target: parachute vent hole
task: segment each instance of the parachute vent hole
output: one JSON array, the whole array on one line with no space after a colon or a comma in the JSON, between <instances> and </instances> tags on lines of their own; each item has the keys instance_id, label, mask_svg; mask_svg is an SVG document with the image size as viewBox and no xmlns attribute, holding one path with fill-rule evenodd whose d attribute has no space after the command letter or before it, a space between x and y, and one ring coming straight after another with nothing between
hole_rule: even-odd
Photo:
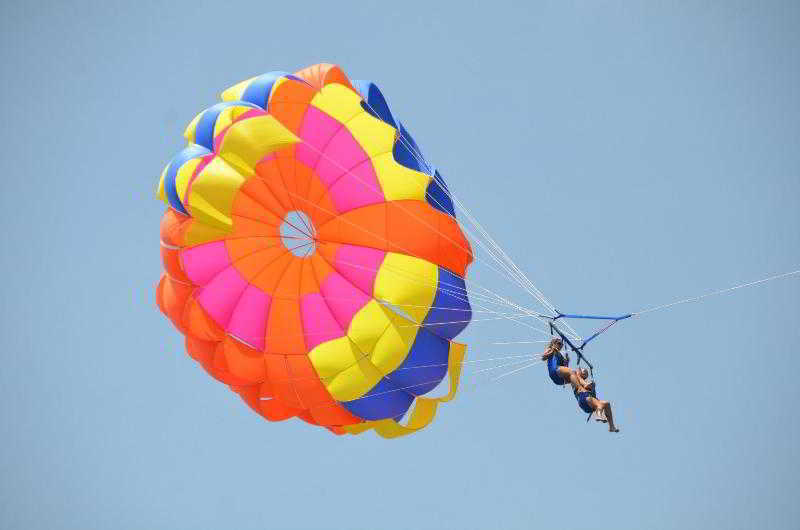
<instances>
[{"instance_id":1,"label":"parachute vent hole","mask_svg":"<svg viewBox=\"0 0 800 530\"><path fill-rule=\"evenodd\" d=\"M316 230L309 216L303 212L298 210L294 210L287 213L280 227L281 243L294 255L300 257L307 257L313 254L316 250Z\"/></svg>"}]
</instances>

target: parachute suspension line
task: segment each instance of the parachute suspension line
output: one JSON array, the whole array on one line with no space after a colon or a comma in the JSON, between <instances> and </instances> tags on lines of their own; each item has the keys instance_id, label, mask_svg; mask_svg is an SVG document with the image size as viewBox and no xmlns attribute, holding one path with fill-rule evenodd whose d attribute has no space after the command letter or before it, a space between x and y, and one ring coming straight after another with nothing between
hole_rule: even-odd
<instances>
[{"instance_id":1,"label":"parachute suspension line","mask_svg":"<svg viewBox=\"0 0 800 530\"><path fill-rule=\"evenodd\" d=\"M501 368L517 365L524 363L530 363L530 356L528 359L518 360L511 362L483 369L471 373L474 375Z\"/></svg>"},{"instance_id":2,"label":"parachute suspension line","mask_svg":"<svg viewBox=\"0 0 800 530\"><path fill-rule=\"evenodd\" d=\"M537 364L542 361L533 361L526 365L511 371L502 374L494 378L493 381L496 381L505 377L526 369L531 367Z\"/></svg>"},{"instance_id":3,"label":"parachute suspension line","mask_svg":"<svg viewBox=\"0 0 800 530\"><path fill-rule=\"evenodd\" d=\"M800 273L798 270L702 295L638 311L638 312L617 317L607 317L588 315L561 314L544 296L527 277L467 209L461 201L454 197L450 190L445 188L444 190L453 202L464 214L480 234L484 237L486 242L473 234L464 227L467 232L506 272L502 273L490 264L484 263L490 268L499 274L513 280L536 299L555 316L535 315L539 318L548 318L551 332L556 332L578 356L578 363L585 361L592 371L594 366L582 355L582 349L589 343L621 320L678 305L701 300L708 297ZM596 331L577 347L554 322L563 318L576 318L610 320L610 322ZM420 165L431 171L431 167L411 144L407 141L401 132L397 137L409 150ZM371 186L311 145L305 143L323 157L338 166L366 186ZM520 371L537 363L533 362L500 376L495 380ZM447 236L434 227L430 227L425 221L417 219L423 224L460 247ZM580 340L579 336L563 319L561 325ZM509 305L513 304L493 293L501 300ZM435 381L413 385L409 388L435 382ZM441 207L443 206L434 198L430 198ZM386 393L405 389L404 388L382 392ZM366 104L375 112L366 100ZM406 212L415 217L411 212Z\"/></svg>"},{"instance_id":4,"label":"parachute suspension line","mask_svg":"<svg viewBox=\"0 0 800 530\"><path fill-rule=\"evenodd\" d=\"M506 270L505 274L491 267L496 272L516 281L519 286L533 296L547 309L554 314L557 312L555 308L522 272L511 259L466 208L452 193L449 189L443 186L444 191L450 198L464 213L476 229L485 236L486 242L470 232L466 226L462 227L489 255L499 265ZM417 148L408 141L399 129L397 138L409 151L421 167L425 167L429 172L428 176L435 178L432 167L427 162ZM361 98L376 117L379 113L371 106L367 100ZM443 205L434 197L428 197L441 208L445 209ZM577 336L576 332L567 325L568 329ZM494 253L492 247L496 248Z\"/></svg>"},{"instance_id":5,"label":"parachute suspension line","mask_svg":"<svg viewBox=\"0 0 800 530\"><path fill-rule=\"evenodd\" d=\"M369 189L372 189L377 192L372 185L364 181L357 175L356 175L350 170L344 167L337 161L328 156L323 152L315 146L312 145L304 140L301 140L303 144L319 154L323 158L327 160L331 163L339 167L342 171L351 176L356 180L360 182ZM464 249L458 242L452 241L447 234L445 234L440 231L435 227L431 226L426 222L424 220L420 219L411 212L406 211L406 210L398 205L400 208L413 217L429 228L455 245L465 251L468 249ZM482 260L480 261L503 277L516 279L516 281L524 290L529 291L519 280L516 275L509 274L508 272L504 274L498 270L490 264ZM530 312L530 315L536 318L540 318L541 316L529 310L525 310ZM572 330L568 325L565 327L569 328L572 333L577 336L577 333ZM287 191L288 193L304 200L306 200L292 193ZM545 307L552 306L548 301L545 305ZM514 321L524 325L527 325L527 323L516 321ZM508 301L501 297L497 297L502 300L508 303ZM496 260L498 259L490 252L490 255ZM363 227L360 227L354 224L358 229L363 229ZM400 137L404 142L404 139L401 134ZM477 262L479 257L475 256ZM492 292L485 288L483 288L490 292ZM516 303L515 306L520 307ZM413 146L412 147L412 151L414 151ZM423 165L428 166L427 163ZM508 269L507 265L505 268ZM368 230L364 230L368 232Z\"/></svg>"},{"instance_id":6,"label":"parachute suspension line","mask_svg":"<svg viewBox=\"0 0 800 530\"><path fill-rule=\"evenodd\" d=\"M507 301L487 289L482 287L501 300L498 302L479 293L472 291L468 295L473 297L472 304L486 311L500 316L510 321L523 325L540 333L547 335L547 331L535 327L525 322L514 320L514 318L532 317L531 311ZM487 308L479 304L475 299L483 301L485 303L504 304L509 306L522 312L521 316L513 317L505 316L498 312ZM436 286L419 278L409 274L405 271L385 265L382 265L396 274L403 276L412 281L425 285ZM466 299L458 296L463 293L443 289L443 291L449 294L455 298L465 302L470 302ZM375 269L344 261L340 262L356 268L374 271ZM484 300L481 298L489 298Z\"/></svg>"},{"instance_id":7,"label":"parachute suspension line","mask_svg":"<svg viewBox=\"0 0 800 530\"><path fill-rule=\"evenodd\" d=\"M800 269L794 271L783 273L758 280L711 292L703 295L692 297L645 309L633 313L632 316L637 317L644 314L669 308L677 305L699 301L706 298L726 293L743 288L752 286L795 275L800 274Z\"/></svg>"},{"instance_id":8,"label":"parachute suspension line","mask_svg":"<svg viewBox=\"0 0 800 530\"><path fill-rule=\"evenodd\" d=\"M381 192L370 184L366 182L357 175L343 166L316 147L301 139L302 143L314 151L326 160L337 167L369 189L376 192ZM422 219L398 204L397 207L401 210L418 221L424 226L453 244L458 248L468 253L469 250L460 245L458 242L454 241L446 234L442 232L436 227L431 225ZM489 263L474 256L476 262L479 261L502 276L508 278L512 277L508 274L500 271Z\"/></svg>"},{"instance_id":9,"label":"parachute suspension line","mask_svg":"<svg viewBox=\"0 0 800 530\"><path fill-rule=\"evenodd\" d=\"M502 360L526 358L526 360L530 358L530 354L522 354L522 355L500 356L502 357L487 358L468 360L463 360L453 364L471 364L476 363ZM426 368L448 366L450 363L437 363L435 364L421 365L402 368L398 368L394 371L403 371ZM498 365L494 368L500 367Z\"/></svg>"},{"instance_id":10,"label":"parachute suspension line","mask_svg":"<svg viewBox=\"0 0 800 530\"><path fill-rule=\"evenodd\" d=\"M514 355L466 360L450 363L437 363L399 368L394 371L411 371L419 369L431 368L455 365L461 365L488 362L513 360L513 361L499 364L471 372L468 374L473 375L509 366L530 362L531 354L523 354L521 355ZM337 375L327 376L291 377L287 379L276 380L277 383L286 383L301 382L315 380L329 380L335 378ZM533 364L544 362L538 359ZM424 385L432 382L431 380Z\"/></svg>"},{"instance_id":11,"label":"parachute suspension line","mask_svg":"<svg viewBox=\"0 0 800 530\"><path fill-rule=\"evenodd\" d=\"M523 312L516 315L505 315L495 310L489 309L477 303L476 300L482 300L484 303L497 304L501 303L491 299L487 299L478 293L472 292L470 294L473 298L472 303L487 313L498 315L499 317L509 319L526 317L529 316L528 312ZM392 267L387 267L388 270L392 270L396 274L403 276L410 280L421 284L436 287L430 282L424 282L419 278L407 274L407 272L402 270L398 270ZM459 291L451 291L447 289L442 289L442 291L461 301L468 302ZM342 263L358 268L368 269L368 268L344 261ZM522 322L517 322L530 327L546 335L546 331L530 326ZM404 305L399 306L404 308Z\"/></svg>"},{"instance_id":12,"label":"parachute suspension line","mask_svg":"<svg viewBox=\"0 0 800 530\"><path fill-rule=\"evenodd\" d=\"M508 301L484 287L479 286L494 296L494 299L472 291L468 293L474 298L472 303L489 313L498 315L500 318L494 319L481 319L484 320L498 320L502 318L512 321L530 328L543 334L547 334L547 332L523 322L513 319L529 317L534 315L531 311ZM503 303L523 312L517 315L505 315L496 311L486 308L477 303L474 299L482 300L486 303L492 303L496 304ZM397 274L403 276L412 281L429 286L438 287L438 285L414 276L403 270L383 265ZM453 291L444 288L441 290L457 299L468 303L468 300L462 297L466 294L465 290L458 286L454 286L444 282L442 283L457 290ZM342 261L342 263L357 268L376 272L377 269L368 267L350 262ZM448 323L459 323L464 321L453 321ZM440 322L435 325L442 325L447 322ZM500 300L500 303L494 300Z\"/></svg>"},{"instance_id":13,"label":"parachute suspension line","mask_svg":"<svg viewBox=\"0 0 800 530\"><path fill-rule=\"evenodd\" d=\"M459 199L448 190L447 191L451 198L473 224L496 249L499 253L517 273L521 281L528 285L527 291L543 305L548 310L555 315L559 313L544 295L530 280L500 246L496 242L483 227L479 222L467 209ZM565 328L577 338L581 336L567 324Z\"/></svg>"},{"instance_id":14,"label":"parachute suspension line","mask_svg":"<svg viewBox=\"0 0 800 530\"><path fill-rule=\"evenodd\" d=\"M542 297L537 296L529 287L526 283L531 283L516 269L516 265L511 266L502 258L505 254L488 235L484 234L484 239L476 235L465 226L463 226L464 230L472 239L481 248L501 267L505 269L507 277L513 279L522 289L531 294L547 309L553 311L549 303ZM469 221L478 229L480 229L480 225L463 206L459 206ZM448 195L454 200L454 204L458 204L457 199L447 190ZM441 207L443 207L437 199L430 197L431 200Z\"/></svg>"},{"instance_id":15,"label":"parachute suspension line","mask_svg":"<svg viewBox=\"0 0 800 530\"><path fill-rule=\"evenodd\" d=\"M437 310L450 311L464 312L464 309L444 306L435 306L408 304L404 303L400 305L396 307L405 308L439 309ZM325 300L345 302L358 302L362 299L328 296ZM522 341L520 342L506 342L486 343L489 344L497 345L508 344L524 344L543 343L548 341ZM503 314L493 310L472 309L472 314L482 314L482 313L499 315ZM374 298L377 302L384 304L393 304L390 301L379 298ZM529 316L528 313L506 313L509 314L517 314L523 316Z\"/></svg>"},{"instance_id":16,"label":"parachute suspension line","mask_svg":"<svg viewBox=\"0 0 800 530\"><path fill-rule=\"evenodd\" d=\"M491 249L486 246L480 238L471 233L467 227L463 226L464 230L470 235L471 235L474 241L480 244L489 255L502 267L506 269L508 277L515 279L517 284L522 288L534 296L543 306L551 311L555 314L557 312L553 306L547 301L538 289L525 277L525 279L536 292L531 291L513 270L493 253ZM546 324L546 321L541 317L543 316L533 312L529 309L518 305L490 291L489 291L509 305L523 311L527 312L531 317L536 318ZM430 168L429 164L426 163L417 152L412 145L409 144L401 134L399 138L410 151L417 161L423 166ZM462 204L462 209L471 222L478 227L482 228ZM487 234L488 239L503 253L510 262L510 259ZM444 207L439 201L432 197L429 198L443 209ZM578 334L567 325L566 326L573 335L577 338L579 338ZM449 190L446 190L451 199L457 201L457 199L453 196ZM520 275L524 276L514 263L514 266ZM465 278L465 283L473 281ZM492 267L491 268L502 275L503 274Z\"/></svg>"},{"instance_id":17,"label":"parachute suspension line","mask_svg":"<svg viewBox=\"0 0 800 530\"><path fill-rule=\"evenodd\" d=\"M531 311L517 304L513 304L503 297L501 297L489 289L480 285L476 282L469 280L468 282L477 286L486 291L496 299L506 305L510 305L511 307L525 311L532 315L536 315ZM378 238L386 240L387 239L373 232L346 219L341 219L351 225L355 228ZM286 190L289 195L292 195L306 202L311 202L306 199L295 194L288 190ZM315 207L327 213L333 213L315 204ZM414 255L406 249L398 247L410 255ZM515 321L514 322L530 327L527 323ZM471 296L478 294L473 291L468 291ZM547 333L535 328L531 328L544 333ZM480 306L483 310L487 308ZM355 267L359 265L351 264ZM318 238L316 239L319 241L323 241ZM465 280L465 285L467 284L467 280Z\"/></svg>"},{"instance_id":18,"label":"parachute suspension line","mask_svg":"<svg viewBox=\"0 0 800 530\"><path fill-rule=\"evenodd\" d=\"M563 340L578 357L578 364L584 360L592 371L593 365L583 356L583 350L586 345L620 321L652 312L665 309L679 305L703 300L710 297L727 293L736 290L800 274L800 269L771 276L758 280L740 284L701 295L683 299L627 314L616 316L607 316L558 313L556 317L552 318L550 324L550 331L558 334ZM560 319L580 319L603 320L610 322L598 329L578 346L571 342L555 323Z\"/></svg>"},{"instance_id":19,"label":"parachute suspension line","mask_svg":"<svg viewBox=\"0 0 800 530\"><path fill-rule=\"evenodd\" d=\"M366 233L388 242L387 239L353 222L342 218L342 221L346 222L350 225L359 230ZM311 202L306 199L295 194L288 190L286 190L288 194L297 197L297 198L306 202ZM330 212L330 211L317 205L314 206L321 211L335 215L334 212ZM402 247L397 247L399 248L409 255L413 255L414 254ZM318 238L314 238L318 241L325 241ZM492 292L487 289L483 287L482 288L490 292ZM458 289L462 289L459 286Z\"/></svg>"},{"instance_id":20,"label":"parachute suspension line","mask_svg":"<svg viewBox=\"0 0 800 530\"><path fill-rule=\"evenodd\" d=\"M533 284L510 257L491 236L477 219L471 213L461 201L448 189L447 192L452 201L457 205L468 219L483 236L488 243L492 246L502 259L506 262L508 267L514 272L522 284L526 284L529 288L525 289L532 294L543 306L555 314L557 312L555 308Z\"/></svg>"},{"instance_id":21,"label":"parachute suspension line","mask_svg":"<svg viewBox=\"0 0 800 530\"><path fill-rule=\"evenodd\" d=\"M460 301L469 302L466 296L489 303L499 305L507 305L515 309L519 308L510 305L496 296L492 297L467 288L467 289L444 282L440 284L450 289L442 289L442 292L449 294ZM412 274L404 270L384 264L382 266L398 275L424 286L428 286L437 287L439 284L430 281L418 275ZM377 273L378 269L361 265L343 260L339 262L351 267Z\"/></svg>"},{"instance_id":22,"label":"parachute suspension line","mask_svg":"<svg viewBox=\"0 0 800 530\"><path fill-rule=\"evenodd\" d=\"M729 292L734 290L800 274L800 270L797 270L746 283L698 296L677 301L634 313L617 316L566 314L559 313L557 317L550 317L551 335L554 333L560 336L567 346L578 355L579 362L585 362L593 371L593 365L583 356L583 350L590 342L609 329L619 321L680 304L696 301L712 296ZM599 329L577 346L555 322L561 320L560 324L563 325L563 320L568 318L596 320L609 320L610 322ZM474 322L492 320L505 319L522 324L546 335L546 331L533 327L526 323L514 319L530 317L528 313L521 313L517 315L500 313L492 310L486 310L487 313L497 315L496 319L475 319ZM489 343L497 345L545 343L549 341L512 341ZM408 327L425 327L429 325L417 324L412 324ZM464 321L453 321L445 323L456 323Z\"/></svg>"},{"instance_id":23,"label":"parachute suspension line","mask_svg":"<svg viewBox=\"0 0 800 530\"><path fill-rule=\"evenodd\" d=\"M443 186L444 191L484 238L490 247L494 248L497 255L478 237L474 235L464 226L465 231L497 262L505 269L510 277L516 280L517 284L539 301L539 303L554 315L558 313L555 307L527 277L508 255L488 233L460 200L447 188ZM417 149L407 141L403 135L399 133L398 138L409 151L418 163L428 169L429 175L435 178L431 167ZM565 323L564 327L576 337L580 338L578 334L572 327ZM443 208L440 202L434 198L429 198ZM375 110L367 103L371 110Z\"/></svg>"},{"instance_id":24,"label":"parachute suspension line","mask_svg":"<svg viewBox=\"0 0 800 530\"><path fill-rule=\"evenodd\" d=\"M524 344L540 344L549 343L549 340L535 340L533 341L514 341L496 342L492 342L487 344L494 345L501 345Z\"/></svg>"},{"instance_id":25,"label":"parachute suspension line","mask_svg":"<svg viewBox=\"0 0 800 530\"><path fill-rule=\"evenodd\" d=\"M364 400L395 392L405 391L411 389L436 383L440 383L445 379L435 379L427 381L363 396L358 400ZM473 387L482 386L487 383L492 383L502 378L530 367L543 362L540 360L536 360L520 368L491 379L468 382L461 382L459 386L463 387ZM513 365L518 365L527 361L519 361L512 363L499 365L494 367L473 372L468 375L476 375L496 369ZM319 405L319 408L339 406L339 402L335 402ZM301 381L305 379L289 379L283 382ZM411 392L406 392L414 398L421 397ZM273 398L261 397L260 400L268 400ZM470 361L461 361L465 363Z\"/></svg>"},{"instance_id":26,"label":"parachute suspension line","mask_svg":"<svg viewBox=\"0 0 800 530\"><path fill-rule=\"evenodd\" d=\"M521 288L533 296L547 309L555 314L555 309L534 286L531 290L532 283L524 275L502 249L496 243L458 199L449 190L444 190L455 204L460 208L471 224L483 235L483 239L475 235L465 225L463 227L465 231L479 247L484 249L494 261L498 263L500 267L504 268L508 277L512 278ZM430 197L431 200L441 207L443 207L437 199ZM413 149L412 145L407 147Z\"/></svg>"},{"instance_id":27,"label":"parachute suspension line","mask_svg":"<svg viewBox=\"0 0 800 530\"><path fill-rule=\"evenodd\" d=\"M507 263L505 266L499 259L498 262L512 272L516 272L519 278L529 284L541 298L542 304L555 313L555 309L533 285L530 281L511 259L488 233L466 207L449 189L443 187L445 192L449 197L462 211L468 218L473 225L484 237L487 243L489 243ZM424 158L417 148L413 145L400 133L399 139L412 155L419 164L427 168L431 177L435 178L435 174L432 167ZM441 207L445 207L439 201L432 197L429 197ZM480 241L480 238L475 237L476 241ZM487 248L487 252L492 253ZM375 112L371 106L369 107Z\"/></svg>"},{"instance_id":28,"label":"parachute suspension line","mask_svg":"<svg viewBox=\"0 0 800 530\"><path fill-rule=\"evenodd\" d=\"M502 299L506 304L517 309L528 313L528 315L544 323L550 324L549 322L553 317L548 316L533 312L528 309L518 305L508 300ZM580 340L580 337L575 333L573 332L568 334L574 335L576 339Z\"/></svg>"},{"instance_id":29,"label":"parachute suspension line","mask_svg":"<svg viewBox=\"0 0 800 530\"><path fill-rule=\"evenodd\" d=\"M436 322L422 324L420 323L404 325L397 325L396 328L418 327L422 327L426 328L431 327L435 329L436 326L459 323L467 323L487 321L493 321L505 319L524 318L531 318L527 313L497 313L497 316L493 317L473 319Z\"/></svg>"},{"instance_id":30,"label":"parachute suspension line","mask_svg":"<svg viewBox=\"0 0 800 530\"><path fill-rule=\"evenodd\" d=\"M530 316L528 312L503 314L495 310L485 308L473 300L473 304L484 309L486 313L497 315L497 318L481 319L474 319L473 322L487 321L504 319L524 325L543 334L547 334L547 332L514 319L525 318ZM410 274L406 271L385 265L387 269L407 278L411 281L424 285L437 287L437 284L429 281L425 281L421 278ZM457 291L453 291L446 289L442 289L442 291L448 293L455 298L465 302L469 302L463 297L464 293L464 289L456 286L451 286ZM451 321L439 322L429 324L413 323L403 327L421 327L441 325L452 323L464 323L464 319ZM501 304L502 303L475 292L469 294L478 299L487 298L486 303ZM377 269L363 266L358 264L343 261L344 264L357 268L376 272ZM313 242L308 242L286 250L286 252L290 252L299 248L310 246ZM383 305L390 302L375 298L377 301Z\"/></svg>"},{"instance_id":31,"label":"parachute suspension line","mask_svg":"<svg viewBox=\"0 0 800 530\"><path fill-rule=\"evenodd\" d=\"M337 165L341 169L347 174L351 176L368 188L373 189L373 187L368 183L363 181L359 176L354 174L349 170L341 165L337 161L332 159L314 146L303 140L303 144L315 151L321 156L333 164ZM442 233L435 227L430 226L424 220L420 219L411 212L407 212L408 214L417 219L423 224L427 226L437 233L463 250L467 251L456 242L451 240L447 235ZM513 276L502 273L490 264L484 261L480 261L502 276L508 278ZM297 197L304 201L305 199L287 190L288 193ZM529 310L528 310L532 316L536 314ZM357 228L362 229L364 228L354 224ZM505 298L497 297L499 298L505 301ZM381 237L376 234L372 234L379 237ZM369 232L367 229L363 231ZM475 258L478 261L477 255Z\"/></svg>"},{"instance_id":32,"label":"parachute suspension line","mask_svg":"<svg viewBox=\"0 0 800 530\"><path fill-rule=\"evenodd\" d=\"M483 306L473 300L471 304L478 307L488 314L494 314L498 318L474 319L469 321L457 320L425 324L413 322L403 327L433 327L453 323L492 321L503 319L522 325L547 336L547 331L535 327L518 319L531 317L530 311L522 308L520 313L503 313ZM437 285L416 275L410 274L406 271L384 264L383 266L397 274L421 285L437 287ZM440 289L444 292L461 301L470 302L464 298L465 291L458 286L457 290ZM478 293L470 292L469 295L480 300L486 298L484 302L500 305L508 305L501 301L497 301ZM343 264L356 268L375 272L377 269L342 260ZM376 298L372 298L383 305L390 304L391 302ZM286 250L287 252L312 244L308 243ZM406 305L399 305L400 309ZM242 340L237 337L233 336L237 340Z\"/></svg>"}]
</instances>

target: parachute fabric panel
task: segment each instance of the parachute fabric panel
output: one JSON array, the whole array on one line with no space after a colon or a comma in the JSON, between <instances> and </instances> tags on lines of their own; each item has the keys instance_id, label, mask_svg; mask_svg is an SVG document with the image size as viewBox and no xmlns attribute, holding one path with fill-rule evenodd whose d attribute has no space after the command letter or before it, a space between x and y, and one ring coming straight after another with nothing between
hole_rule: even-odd
<instances>
[{"instance_id":1,"label":"parachute fabric panel","mask_svg":"<svg viewBox=\"0 0 800 530\"><path fill-rule=\"evenodd\" d=\"M464 281L473 254L453 214L431 205L428 195L436 177L397 161L398 143L407 141L376 86L371 99L381 110L377 117L338 66L320 64L292 74L273 72L244 81L223 92L224 101L197 115L185 131L189 145L163 170L156 195L169 206L161 224L161 251L164 271L155 296L160 309L186 337L186 352L212 376L230 386L253 410L272 422L296 417L339 434L374 430L383 437L396 437L414 432L431 423L439 403L454 398L466 347L451 341L472 317ZM440 398L423 397L449 374L450 393ZM290 238L280 231L288 222L295 230ZM411 409L407 424L397 422ZM463 289L463 295L453 294L453 287Z\"/></svg>"},{"instance_id":2,"label":"parachute fabric panel","mask_svg":"<svg viewBox=\"0 0 800 530\"><path fill-rule=\"evenodd\" d=\"M354 425L345 426L344 430L353 434L357 434L372 429L385 438L393 438L411 434L429 425L434 418L439 404L452 400L456 395L460 378L461 367L466 354L466 346L458 343L451 343L449 357L448 371L450 375L450 390L447 395L437 398L417 398L409 420L405 426L392 419L386 419L366 422Z\"/></svg>"}]
</instances>

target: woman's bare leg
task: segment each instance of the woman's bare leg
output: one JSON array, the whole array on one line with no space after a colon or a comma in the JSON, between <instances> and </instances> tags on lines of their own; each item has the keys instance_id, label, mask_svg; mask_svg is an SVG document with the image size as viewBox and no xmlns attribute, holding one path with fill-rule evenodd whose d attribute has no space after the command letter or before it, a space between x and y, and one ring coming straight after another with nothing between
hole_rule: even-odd
<instances>
[{"instance_id":1,"label":"woman's bare leg","mask_svg":"<svg viewBox=\"0 0 800 530\"><path fill-rule=\"evenodd\" d=\"M603 417L607 420L609 427L609 432L619 432L619 429L614 425L613 415L610 402L593 398L589 398L589 402L591 407L597 412L603 415Z\"/></svg>"},{"instance_id":2,"label":"woman's bare leg","mask_svg":"<svg viewBox=\"0 0 800 530\"><path fill-rule=\"evenodd\" d=\"M603 406L602 407L604 417L607 419L609 427L609 432L619 432L619 430L615 425L613 420L613 416L610 402L606 401L602 401Z\"/></svg>"}]
</instances>

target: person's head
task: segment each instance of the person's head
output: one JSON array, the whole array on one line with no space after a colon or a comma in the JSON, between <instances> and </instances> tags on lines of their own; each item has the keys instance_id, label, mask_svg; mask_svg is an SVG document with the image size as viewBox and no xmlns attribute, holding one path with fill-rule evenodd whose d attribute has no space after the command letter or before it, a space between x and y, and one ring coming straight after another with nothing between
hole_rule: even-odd
<instances>
[{"instance_id":1,"label":"person's head","mask_svg":"<svg viewBox=\"0 0 800 530\"><path fill-rule=\"evenodd\" d=\"M579 371L579 373L582 379L588 379L589 375L589 373L587 369L585 368L580 368Z\"/></svg>"},{"instance_id":2,"label":"person's head","mask_svg":"<svg viewBox=\"0 0 800 530\"><path fill-rule=\"evenodd\" d=\"M560 351L563 346L563 342L561 338L560 337L556 337L552 339L551 340L548 347L548 348L552 349L556 351Z\"/></svg>"}]
</instances>

